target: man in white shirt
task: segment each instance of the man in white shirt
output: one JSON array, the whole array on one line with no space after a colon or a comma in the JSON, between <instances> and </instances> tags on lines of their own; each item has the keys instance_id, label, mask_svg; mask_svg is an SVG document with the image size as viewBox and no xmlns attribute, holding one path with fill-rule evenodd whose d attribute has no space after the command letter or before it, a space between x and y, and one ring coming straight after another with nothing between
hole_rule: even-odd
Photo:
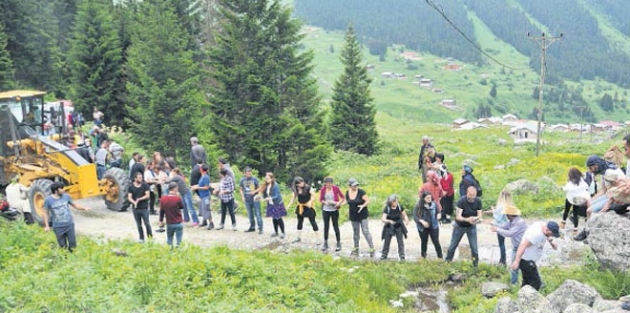
<instances>
[{"instance_id":1,"label":"man in white shirt","mask_svg":"<svg viewBox=\"0 0 630 313\"><path fill-rule=\"evenodd\" d=\"M537 222L528 227L519 246L515 257L511 267L512 270L520 269L523 277L522 286L529 285L538 291L542 283L537 267L536 262L540 260L545 243L547 240L555 251L557 246L552 237L559 237L559 225L553 221L546 222Z\"/></svg>"}]
</instances>

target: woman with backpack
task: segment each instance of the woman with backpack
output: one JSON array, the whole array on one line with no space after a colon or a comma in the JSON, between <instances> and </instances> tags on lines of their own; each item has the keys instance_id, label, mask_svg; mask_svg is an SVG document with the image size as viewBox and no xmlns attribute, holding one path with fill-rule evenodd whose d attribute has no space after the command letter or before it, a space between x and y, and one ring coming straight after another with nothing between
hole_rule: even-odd
<instances>
[{"instance_id":1,"label":"woman with backpack","mask_svg":"<svg viewBox=\"0 0 630 313\"><path fill-rule=\"evenodd\" d=\"M459 185L459 193L460 197L465 197L467 192L468 187L473 186L477 189L477 196L478 198L482 197L481 188L477 180L473 174L472 175L473 169L468 165L464 165L462 168L462 179Z\"/></svg>"}]
</instances>

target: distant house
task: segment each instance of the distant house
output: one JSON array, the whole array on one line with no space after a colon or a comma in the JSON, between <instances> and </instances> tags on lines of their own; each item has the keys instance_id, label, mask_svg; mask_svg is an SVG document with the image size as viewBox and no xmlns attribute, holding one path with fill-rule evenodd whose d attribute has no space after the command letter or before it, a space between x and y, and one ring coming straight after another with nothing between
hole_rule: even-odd
<instances>
[{"instance_id":1,"label":"distant house","mask_svg":"<svg viewBox=\"0 0 630 313\"><path fill-rule=\"evenodd\" d=\"M590 126L588 125L574 124L570 124L569 127L569 131L572 132L577 132L577 133L581 132L585 132L590 131Z\"/></svg>"},{"instance_id":2,"label":"distant house","mask_svg":"<svg viewBox=\"0 0 630 313\"><path fill-rule=\"evenodd\" d=\"M394 73L390 72L382 72L381 77L382 75L382 78L390 79L394 77Z\"/></svg>"},{"instance_id":3,"label":"distant house","mask_svg":"<svg viewBox=\"0 0 630 313\"><path fill-rule=\"evenodd\" d=\"M419 60L421 59L417 52L405 52L403 53L401 53L401 57L406 60L413 60L411 61Z\"/></svg>"},{"instance_id":4,"label":"distant house","mask_svg":"<svg viewBox=\"0 0 630 313\"><path fill-rule=\"evenodd\" d=\"M368 64L367 63L366 68L368 71L374 70L375 66L374 68L374 65L370 64Z\"/></svg>"},{"instance_id":5,"label":"distant house","mask_svg":"<svg viewBox=\"0 0 630 313\"><path fill-rule=\"evenodd\" d=\"M407 78L405 74L401 73L394 73L394 77L398 79L405 79Z\"/></svg>"},{"instance_id":6,"label":"distant house","mask_svg":"<svg viewBox=\"0 0 630 313\"><path fill-rule=\"evenodd\" d=\"M440 88L433 88L431 91L435 93L444 93L444 90Z\"/></svg>"},{"instance_id":7,"label":"distant house","mask_svg":"<svg viewBox=\"0 0 630 313\"><path fill-rule=\"evenodd\" d=\"M610 130L611 128L610 126L599 123L595 123L597 124L592 124L590 130L592 132L604 132Z\"/></svg>"},{"instance_id":8,"label":"distant house","mask_svg":"<svg viewBox=\"0 0 630 313\"><path fill-rule=\"evenodd\" d=\"M452 126L454 129L458 129L470 122L466 119L462 118L457 118L459 119L454 120Z\"/></svg>"},{"instance_id":9,"label":"distant house","mask_svg":"<svg viewBox=\"0 0 630 313\"><path fill-rule=\"evenodd\" d=\"M498 117L490 117L488 118L480 118L478 121L478 123L488 126L502 125L502 119Z\"/></svg>"},{"instance_id":10,"label":"distant house","mask_svg":"<svg viewBox=\"0 0 630 313\"><path fill-rule=\"evenodd\" d=\"M440 103L440 105L451 108L451 107L455 107L457 104L456 105L456 100L452 99L443 99Z\"/></svg>"},{"instance_id":11,"label":"distant house","mask_svg":"<svg viewBox=\"0 0 630 313\"><path fill-rule=\"evenodd\" d=\"M556 124L549 126L549 128L550 131L563 132L567 132L570 130L569 125L563 124Z\"/></svg>"},{"instance_id":12,"label":"distant house","mask_svg":"<svg viewBox=\"0 0 630 313\"><path fill-rule=\"evenodd\" d=\"M515 115L511 114L507 114L502 117L502 119L503 123L508 122L517 122L518 120L518 119Z\"/></svg>"},{"instance_id":13,"label":"distant house","mask_svg":"<svg viewBox=\"0 0 630 313\"><path fill-rule=\"evenodd\" d=\"M537 129L537 125L527 124L523 124L516 126L512 127L508 133L513 139L521 141L536 141L538 132Z\"/></svg>"},{"instance_id":14,"label":"distant house","mask_svg":"<svg viewBox=\"0 0 630 313\"><path fill-rule=\"evenodd\" d=\"M488 126L475 122L471 122L464 124L459 128L455 129L458 130L472 130L482 128L488 128Z\"/></svg>"},{"instance_id":15,"label":"distant house","mask_svg":"<svg viewBox=\"0 0 630 313\"><path fill-rule=\"evenodd\" d=\"M414 77L415 79L419 81L423 78L424 78L424 75L416 74Z\"/></svg>"},{"instance_id":16,"label":"distant house","mask_svg":"<svg viewBox=\"0 0 630 313\"><path fill-rule=\"evenodd\" d=\"M448 64L444 66L443 67L444 70L455 71L460 71L462 68L462 66L457 64Z\"/></svg>"},{"instance_id":17,"label":"distant house","mask_svg":"<svg viewBox=\"0 0 630 313\"><path fill-rule=\"evenodd\" d=\"M421 80L420 78L420 86L426 88L431 88L433 84L433 81L430 79L426 78L422 78Z\"/></svg>"},{"instance_id":18,"label":"distant house","mask_svg":"<svg viewBox=\"0 0 630 313\"><path fill-rule=\"evenodd\" d=\"M600 123L598 123L609 127L609 130L615 130L619 129L621 124L617 122L607 120L603 121L600 121Z\"/></svg>"}]
</instances>

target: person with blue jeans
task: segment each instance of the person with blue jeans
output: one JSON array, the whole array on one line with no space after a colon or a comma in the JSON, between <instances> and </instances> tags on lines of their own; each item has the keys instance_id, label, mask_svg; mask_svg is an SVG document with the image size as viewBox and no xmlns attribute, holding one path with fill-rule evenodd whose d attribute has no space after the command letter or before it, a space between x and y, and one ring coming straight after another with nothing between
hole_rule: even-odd
<instances>
[{"instance_id":1,"label":"person with blue jeans","mask_svg":"<svg viewBox=\"0 0 630 313\"><path fill-rule=\"evenodd\" d=\"M44 202L44 211L43 215L44 227L44 231L48 232L50 230L49 225L49 214L51 215L53 232L55 233L59 246L64 249L68 249L71 253L76 247L76 240L75 227L72 215L70 211L69 206L79 209L88 211L90 209L74 202L63 188L65 187L64 182L54 182L50 187L51 195L47 196Z\"/></svg>"},{"instance_id":2,"label":"person with blue jeans","mask_svg":"<svg viewBox=\"0 0 630 313\"><path fill-rule=\"evenodd\" d=\"M520 217L521 213L517 207L513 205L507 205L502 212L507 216L508 223L491 226L491 230L497 233L498 235L511 238L512 246L512 260L514 260L516 256L517 250L522 240L524 234L527 229L527 223ZM510 283L515 286L518 282L518 269L516 270L510 269Z\"/></svg>"},{"instance_id":3,"label":"person with blue jeans","mask_svg":"<svg viewBox=\"0 0 630 313\"><path fill-rule=\"evenodd\" d=\"M504 211L507 206L514 205L511 193L506 190L502 190L497 201L496 206L492 206L490 210L484 212L484 214L492 214L493 218L492 225L497 226L508 224L509 221ZM497 234L498 243L500 250L500 256L499 265L506 265L506 258L505 237L498 233Z\"/></svg>"},{"instance_id":4,"label":"person with blue jeans","mask_svg":"<svg viewBox=\"0 0 630 313\"><path fill-rule=\"evenodd\" d=\"M453 260L454 254L464 234L467 235L473 259L473 266L478 266L478 255L477 234L476 225L481 221L482 213L482 204L481 199L477 198L477 189L473 186L469 186L466 191L466 196L460 198L456 205L456 222L453 226L453 230L451 242L445 260L449 262Z\"/></svg>"},{"instance_id":5,"label":"person with blue jeans","mask_svg":"<svg viewBox=\"0 0 630 313\"><path fill-rule=\"evenodd\" d=\"M177 195L178 191L178 184L175 182L170 182L168 186L169 192L161 198L160 207L159 226L164 228L164 218L166 218L167 244L172 247L173 245L173 239L175 236L176 242L176 246L180 246L183 235L183 224L182 211L184 208L183 200Z\"/></svg>"},{"instance_id":6,"label":"person with blue jeans","mask_svg":"<svg viewBox=\"0 0 630 313\"><path fill-rule=\"evenodd\" d=\"M242 200L245 205L247 212L250 224L249 228L244 232L255 232L256 222L258 226L259 234L263 234L263 225L260 205L259 201L255 201L254 198L260 186L257 178L252 176L252 167L245 167L244 172L244 176L239 183L239 190Z\"/></svg>"},{"instance_id":7,"label":"person with blue jeans","mask_svg":"<svg viewBox=\"0 0 630 313\"><path fill-rule=\"evenodd\" d=\"M184 222L188 222L192 219L193 224L191 226L193 227L198 226L198 217L195 211L192 201L192 194L185 181L182 173L179 168L174 168L169 175L169 180L165 183L169 184L172 182L176 183L180 197L181 197L185 206L183 213Z\"/></svg>"},{"instance_id":8,"label":"person with blue jeans","mask_svg":"<svg viewBox=\"0 0 630 313\"><path fill-rule=\"evenodd\" d=\"M200 199L199 204L199 210L201 214L202 218L202 222L199 227L207 226L207 230L211 230L215 227L212 220L212 216L210 208L210 200L211 192L210 181L208 173L209 168L204 163L200 168L201 177L196 185L191 186L191 191L197 191Z\"/></svg>"}]
</instances>

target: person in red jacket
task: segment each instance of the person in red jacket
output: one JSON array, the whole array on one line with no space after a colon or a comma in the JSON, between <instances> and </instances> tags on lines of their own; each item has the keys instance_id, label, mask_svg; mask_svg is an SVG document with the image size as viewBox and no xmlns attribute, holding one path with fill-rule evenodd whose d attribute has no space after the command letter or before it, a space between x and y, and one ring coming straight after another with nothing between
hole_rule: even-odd
<instances>
[{"instance_id":1,"label":"person in red jacket","mask_svg":"<svg viewBox=\"0 0 630 313\"><path fill-rule=\"evenodd\" d=\"M343 194L339 187L333 184L333 177L326 177L324 180L324 187L322 187L319 193L319 201L323 207L324 231L324 245L322 249L324 251L328 251L328 237L331 218L332 220L333 228L335 232L337 243L335 251L341 251L340 232L338 223L339 215L339 207L343 204L345 199Z\"/></svg>"},{"instance_id":2,"label":"person in red jacket","mask_svg":"<svg viewBox=\"0 0 630 313\"><path fill-rule=\"evenodd\" d=\"M160 206L159 226L164 228L164 220L166 217L167 244L173 247L173 237L176 237L176 246L180 246L183 235L183 223L182 210L185 209L183 200L178 195L178 184L175 182L170 182L168 186L168 194L161 197Z\"/></svg>"},{"instance_id":3,"label":"person in red jacket","mask_svg":"<svg viewBox=\"0 0 630 313\"><path fill-rule=\"evenodd\" d=\"M440 203L442 207L442 211L441 222L447 224L451 222L450 218L453 213L454 199L454 180L452 174L447 170L447 166L443 163L440 169L442 176L440 183L445 194L440 200Z\"/></svg>"}]
</instances>

